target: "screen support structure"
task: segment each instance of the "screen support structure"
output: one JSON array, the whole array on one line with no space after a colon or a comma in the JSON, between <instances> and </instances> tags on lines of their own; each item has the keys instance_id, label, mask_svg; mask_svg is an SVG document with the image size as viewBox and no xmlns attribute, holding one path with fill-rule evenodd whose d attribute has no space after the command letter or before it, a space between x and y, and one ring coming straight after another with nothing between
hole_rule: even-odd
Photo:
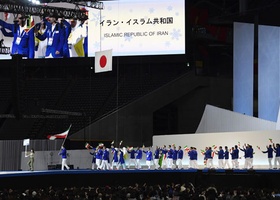
<instances>
[{"instance_id":1,"label":"screen support structure","mask_svg":"<svg viewBox=\"0 0 280 200\"><path fill-rule=\"evenodd\" d=\"M67 19L76 18L74 19L84 20L88 19L87 12L86 10L80 9L79 8L79 7L75 9L64 8L47 6L41 5L23 5L4 3L0 3L0 12L13 13L25 13L26 15L39 16L48 16L53 15L57 17L63 17Z\"/></svg>"}]
</instances>

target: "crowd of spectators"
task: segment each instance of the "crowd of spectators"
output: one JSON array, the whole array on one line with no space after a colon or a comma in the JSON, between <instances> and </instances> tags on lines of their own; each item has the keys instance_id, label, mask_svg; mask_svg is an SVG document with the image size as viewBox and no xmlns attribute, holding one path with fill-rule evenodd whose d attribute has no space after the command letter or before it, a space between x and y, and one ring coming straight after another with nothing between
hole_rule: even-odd
<instances>
[{"instance_id":1,"label":"crowd of spectators","mask_svg":"<svg viewBox=\"0 0 280 200\"><path fill-rule=\"evenodd\" d=\"M83 187L55 188L51 186L47 188L33 189L2 189L0 192L0 200L13 199L49 200L85 200L89 199L94 200L182 200L231 200L259 200L280 199L280 189L269 189L234 187L236 188L220 188L212 186L206 187L195 186L191 183L183 184L168 184L150 185L145 183L140 185L136 183L135 185L125 186L119 186Z\"/></svg>"}]
</instances>

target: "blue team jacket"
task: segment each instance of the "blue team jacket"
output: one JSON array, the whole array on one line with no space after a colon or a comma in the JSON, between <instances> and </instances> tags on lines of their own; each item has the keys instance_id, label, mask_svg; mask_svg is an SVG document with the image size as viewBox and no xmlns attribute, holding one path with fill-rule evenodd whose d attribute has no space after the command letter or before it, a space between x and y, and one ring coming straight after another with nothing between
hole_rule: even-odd
<instances>
[{"instance_id":1,"label":"blue team jacket","mask_svg":"<svg viewBox=\"0 0 280 200\"><path fill-rule=\"evenodd\" d=\"M47 41L46 57L50 55L51 54L54 58L58 58L63 56L63 47L65 40L65 35L64 31L65 31L63 27L61 27L61 25L57 23L55 26L55 27L52 31L52 25L48 24L47 25L47 30L42 34L38 33L37 37L39 40L43 40L47 39L48 43ZM60 52L60 54L55 54L56 50ZM50 42L52 39L52 43Z\"/></svg>"},{"instance_id":2,"label":"blue team jacket","mask_svg":"<svg viewBox=\"0 0 280 200\"><path fill-rule=\"evenodd\" d=\"M22 55L24 57L30 58L34 58L35 39L34 36L34 30L33 28L28 31L23 31L21 34L20 31L19 25L15 24L9 24L2 20L0 20L0 26L1 26L6 29L10 30L13 32L13 36L14 38L12 44L12 50L11 54L13 55L18 54Z\"/></svg>"}]
</instances>

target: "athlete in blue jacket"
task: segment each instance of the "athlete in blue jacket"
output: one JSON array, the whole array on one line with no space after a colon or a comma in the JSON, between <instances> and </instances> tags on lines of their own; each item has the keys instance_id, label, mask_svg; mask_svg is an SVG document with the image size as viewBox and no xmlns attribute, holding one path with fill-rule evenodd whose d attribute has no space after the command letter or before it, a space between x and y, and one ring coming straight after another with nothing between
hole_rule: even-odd
<instances>
[{"instance_id":1,"label":"athlete in blue jacket","mask_svg":"<svg viewBox=\"0 0 280 200\"><path fill-rule=\"evenodd\" d=\"M137 163L136 169L141 169L141 162L140 164L142 157L142 152L141 148L137 147L136 154L136 165Z\"/></svg>"},{"instance_id":2,"label":"athlete in blue jacket","mask_svg":"<svg viewBox=\"0 0 280 200\"><path fill-rule=\"evenodd\" d=\"M272 145L270 144L270 145L265 147L268 149L266 151L262 151L263 153L267 153L268 155L269 169L272 169L272 165L273 151Z\"/></svg>"},{"instance_id":3,"label":"athlete in blue jacket","mask_svg":"<svg viewBox=\"0 0 280 200\"><path fill-rule=\"evenodd\" d=\"M278 142L275 147L275 145L273 142L273 147L275 154L276 152L274 163L274 169L277 169L277 161L279 166L280 166L280 145Z\"/></svg>"},{"instance_id":4,"label":"athlete in blue jacket","mask_svg":"<svg viewBox=\"0 0 280 200\"><path fill-rule=\"evenodd\" d=\"M239 161L238 163L239 156L239 152L238 147L236 144L234 148L233 147L232 156L233 168L238 169L239 167Z\"/></svg>"},{"instance_id":5,"label":"athlete in blue jacket","mask_svg":"<svg viewBox=\"0 0 280 200\"><path fill-rule=\"evenodd\" d=\"M119 148L119 160L117 168L119 169L120 166L122 166L122 169L126 169L126 167L124 157L124 153L126 150L124 146L123 148Z\"/></svg>"},{"instance_id":6,"label":"athlete in blue jacket","mask_svg":"<svg viewBox=\"0 0 280 200\"><path fill-rule=\"evenodd\" d=\"M171 146L171 145L168 146L167 157L167 169L172 169L173 159L173 150Z\"/></svg>"},{"instance_id":7,"label":"athlete in blue jacket","mask_svg":"<svg viewBox=\"0 0 280 200\"><path fill-rule=\"evenodd\" d=\"M153 154L150 148L150 146L147 151L143 150L143 151L146 155L146 163L148 167L149 171L151 168L152 161L153 155Z\"/></svg>"},{"instance_id":8,"label":"athlete in blue jacket","mask_svg":"<svg viewBox=\"0 0 280 200\"><path fill-rule=\"evenodd\" d=\"M155 169L159 169L160 165L159 164L160 153L160 149L157 145L154 153L154 159Z\"/></svg>"},{"instance_id":9,"label":"athlete in blue jacket","mask_svg":"<svg viewBox=\"0 0 280 200\"><path fill-rule=\"evenodd\" d=\"M91 153L89 154L93 156L92 159L92 170L96 169L95 168L96 160L96 153L94 148L92 152L88 152Z\"/></svg>"},{"instance_id":10,"label":"athlete in blue jacket","mask_svg":"<svg viewBox=\"0 0 280 200\"><path fill-rule=\"evenodd\" d=\"M248 169L253 169L253 160L254 150L252 146L253 145L250 145L248 144L247 154L248 158Z\"/></svg>"},{"instance_id":11,"label":"athlete in blue jacket","mask_svg":"<svg viewBox=\"0 0 280 200\"><path fill-rule=\"evenodd\" d=\"M224 167L224 151L221 145L219 148L219 151L217 152L218 156L218 167L221 169L225 168Z\"/></svg>"},{"instance_id":12,"label":"athlete in blue jacket","mask_svg":"<svg viewBox=\"0 0 280 200\"><path fill-rule=\"evenodd\" d=\"M101 166L100 168L103 170L107 169L108 170L110 169L109 162L109 150L105 148L107 147L103 146L103 152Z\"/></svg>"},{"instance_id":13,"label":"athlete in blue jacket","mask_svg":"<svg viewBox=\"0 0 280 200\"><path fill-rule=\"evenodd\" d=\"M172 168L174 166L176 170L177 166L177 162L178 154L178 149L177 151L176 146L174 146L173 148L172 161L173 161Z\"/></svg>"},{"instance_id":14,"label":"athlete in blue jacket","mask_svg":"<svg viewBox=\"0 0 280 200\"><path fill-rule=\"evenodd\" d=\"M49 18L49 23L47 23L47 30L42 34L41 35L38 31L36 34L36 36L39 40L43 40L47 39L47 45L46 54L46 58L59 58L63 57L63 46L65 42L65 29L60 25L62 24L57 23L57 18L56 18L52 16L52 17Z\"/></svg>"},{"instance_id":15,"label":"athlete in blue jacket","mask_svg":"<svg viewBox=\"0 0 280 200\"><path fill-rule=\"evenodd\" d=\"M119 160L118 157L118 148L116 148L113 146L111 146L111 150L113 154L113 159L111 165L111 169L113 170L114 169L114 165L116 165L116 169L118 169L117 166Z\"/></svg>"},{"instance_id":16,"label":"athlete in blue jacket","mask_svg":"<svg viewBox=\"0 0 280 200\"><path fill-rule=\"evenodd\" d=\"M68 171L70 168L67 164L67 151L65 147L64 146L63 144L61 147L61 149L59 153L60 156L61 154L62 160L61 170L64 170L64 167L66 167Z\"/></svg>"},{"instance_id":17,"label":"athlete in blue jacket","mask_svg":"<svg viewBox=\"0 0 280 200\"><path fill-rule=\"evenodd\" d=\"M96 161L97 169L101 169L101 165L102 159L103 151L101 146L98 146L96 149Z\"/></svg>"},{"instance_id":18,"label":"athlete in blue jacket","mask_svg":"<svg viewBox=\"0 0 280 200\"><path fill-rule=\"evenodd\" d=\"M239 147L239 151L240 150L244 152L245 163L244 161L244 169L247 169L249 164L249 160L248 151L249 146L245 144L244 144L243 148Z\"/></svg>"},{"instance_id":19,"label":"athlete in blue jacket","mask_svg":"<svg viewBox=\"0 0 280 200\"><path fill-rule=\"evenodd\" d=\"M34 29L34 28L28 29L30 30L25 30L26 20L27 17L21 14L18 14L18 16L16 20L15 19L16 24L10 24L0 19L0 26L5 29L9 30L13 32L13 36L14 38L12 44L12 50L11 55L15 55L18 54L23 56L24 57L32 59L34 58L35 51L34 50L35 46Z\"/></svg>"},{"instance_id":20,"label":"athlete in blue jacket","mask_svg":"<svg viewBox=\"0 0 280 200\"><path fill-rule=\"evenodd\" d=\"M128 165L128 170L130 167L132 161L134 164L134 168L135 166L136 168L137 164L135 156L136 152L133 147L130 147L128 151L127 151L130 155L130 157Z\"/></svg>"},{"instance_id":21,"label":"athlete in blue jacket","mask_svg":"<svg viewBox=\"0 0 280 200\"><path fill-rule=\"evenodd\" d=\"M177 161L178 169L183 169L182 161L183 159L183 149L182 151L181 146L178 147L178 152L177 153L178 157Z\"/></svg>"},{"instance_id":22,"label":"athlete in blue jacket","mask_svg":"<svg viewBox=\"0 0 280 200\"><path fill-rule=\"evenodd\" d=\"M205 154L206 164L207 168L213 168L213 159L212 154L213 150L212 152L212 147L210 147L206 150Z\"/></svg>"},{"instance_id":23,"label":"athlete in blue jacket","mask_svg":"<svg viewBox=\"0 0 280 200\"><path fill-rule=\"evenodd\" d=\"M229 153L228 146L225 146L224 155L225 160L224 164L224 168L228 168L229 169L230 168L229 159Z\"/></svg>"}]
</instances>

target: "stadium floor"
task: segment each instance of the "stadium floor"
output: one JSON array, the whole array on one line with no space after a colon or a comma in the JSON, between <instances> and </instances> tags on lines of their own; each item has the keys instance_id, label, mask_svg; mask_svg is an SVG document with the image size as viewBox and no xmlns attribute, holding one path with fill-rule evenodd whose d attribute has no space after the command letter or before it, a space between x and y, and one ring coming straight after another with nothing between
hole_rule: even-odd
<instances>
[{"instance_id":1,"label":"stadium floor","mask_svg":"<svg viewBox=\"0 0 280 200\"><path fill-rule=\"evenodd\" d=\"M109 185L133 185L136 183L161 184L182 183L186 183L190 182L197 186L205 186L209 185L235 187L241 186L248 187L279 187L280 173L280 169L276 170L254 169L256 170L233 170L211 169L212 170L205 169L163 170L96 170L81 169L77 170L57 170L35 171L0 171L0 188L27 188L34 187L38 188L51 186L60 187L104 186Z\"/></svg>"}]
</instances>

